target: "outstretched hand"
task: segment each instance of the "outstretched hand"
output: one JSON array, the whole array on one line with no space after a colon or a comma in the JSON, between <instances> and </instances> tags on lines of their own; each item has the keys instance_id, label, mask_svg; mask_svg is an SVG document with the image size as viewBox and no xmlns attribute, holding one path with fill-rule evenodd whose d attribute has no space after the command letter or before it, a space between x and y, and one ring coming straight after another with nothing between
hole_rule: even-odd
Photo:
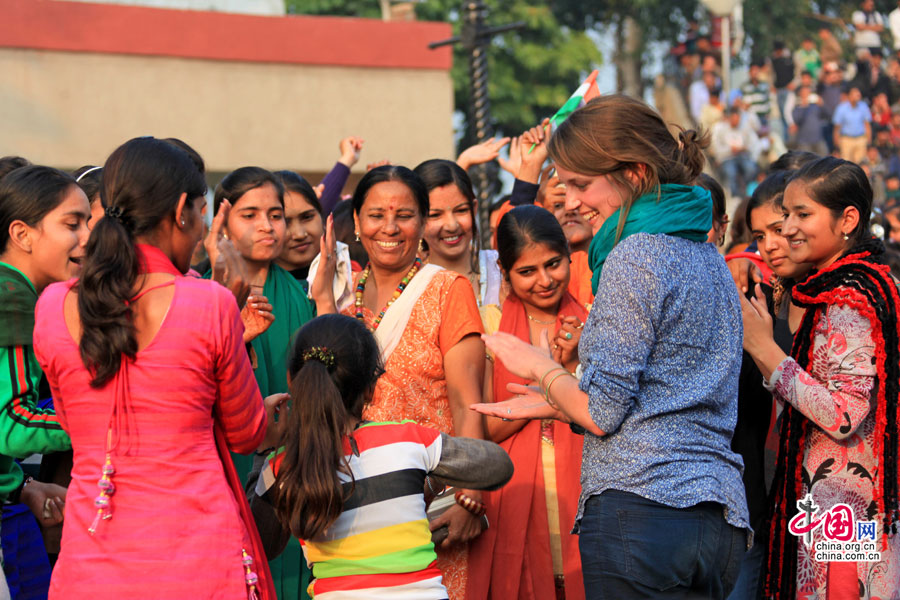
<instances>
[{"instance_id":1,"label":"outstretched hand","mask_svg":"<svg viewBox=\"0 0 900 600\"><path fill-rule=\"evenodd\" d=\"M537 381L541 375L554 365L559 366L550 358L549 345L545 333L542 337L543 349L533 346L513 335L503 332L490 335L481 335L487 347L494 355L496 360L500 360L507 370L514 375L530 381Z\"/></svg>"},{"instance_id":2,"label":"outstretched hand","mask_svg":"<svg viewBox=\"0 0 900 600\"><path fill-rule=\"evenodd\" d=\"M273 308L266 297L261 295L252 295L248 297L247 302L241 311L241 318L244 328L243 340L245 344L249 343L268 329L275 320L273 312Z\"/></svg>"},{"instance_id":3,"label":"outstretched hand","mask_svg":"<svg viewBox=\"0 0 900 600\"><path fill-rule=\"evenodd\" d=\"M527 386L510 382L507 386L508 391L516 395L509 399L501 402L472 404L470 409L484 415L501 418L506 420L562 418L562 414L548 405L540 391L536 386Z\"/></svg>"}]
</instances>

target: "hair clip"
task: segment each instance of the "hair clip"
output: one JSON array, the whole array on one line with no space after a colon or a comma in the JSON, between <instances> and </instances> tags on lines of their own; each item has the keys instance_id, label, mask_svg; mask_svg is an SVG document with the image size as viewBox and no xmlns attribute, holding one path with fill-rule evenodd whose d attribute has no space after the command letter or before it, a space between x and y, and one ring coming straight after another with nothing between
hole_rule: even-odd
<instances>
[{"instance_id":1,"label":"hair clip","mask_svg":"<svg viewBox=\"0 0 900 600\"><path fill-rule=\"evenodd\" d=\"M335 364L335 355L326 347L315 346L308 349L302 355L304 362L312 360L316 360L324 364L329 369L333 368Z\"/></svg>"},{"instance_id":2,"label":"hair clip","mask_svg":"<svg viewBox=\"0 0 900 600\"><path fill-rule=\"evenodd\" d=\"M118 220L122 222L123 210L121 206L108 206L105 210L105 216Z\"/></svg>"}]
</instances>

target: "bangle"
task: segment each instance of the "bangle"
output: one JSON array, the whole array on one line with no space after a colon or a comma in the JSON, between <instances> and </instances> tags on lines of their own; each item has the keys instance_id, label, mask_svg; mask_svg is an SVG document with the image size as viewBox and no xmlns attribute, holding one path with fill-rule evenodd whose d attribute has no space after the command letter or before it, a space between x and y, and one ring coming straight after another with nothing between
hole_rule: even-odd
<instances>
[{"instance_id":1,"label":"bangle","mask_svg":"<svg viewBox=\"0 0 900 600\"><path fill-rule=\"evenodd\" d=\"M557 370L565 370L563 366L556 365L545 373L540 379L539 382L539 386L542 390L544 387L543 383L545 378L551 373Z\"/></svg>"},{"instance_id":2,"label":"bangle","mask_svg":"<svg viewBox=\"0 0 900 600\"><path fill-rule=\"evenodd\" d=\"M23 479L23 483L12 492L10 494L7 501L10 504L16 504L21 502L21 496L22 492L27 485L33 481L33 477L26 475Z\"/></svg>"},{"instance_id":3,"label":"bangle","mask_svg":"<svg viewBox=\"0 0 900 600\"><path fill-rule=\"evenodd\" d=\"M568 375L572 375L568 371L564 370L562 372L557 374L552 378L544 389L545 399L550 406L559 411L559 407L551 401L550 394L550 389L553 383L559 378Z\"/></svg>"},{"instance_id":4,"label":"bangle","mask_svg":"<svg viewBox=\"0 0 900 600\"><path fill-rule=\"evenodd\" d=\"M446 488L446 485L442 485L440 490L436 491L432 485L432 481L430 477L426 475L425 482L431 494L436 497L440 495Z\"/></svg>"},{"instance_id":5,"label":"bangle","mask_svg":"<svg viewBox=\"0 0 900 600\"><path fill-rule=\"evenodd\" d=\"M486 510L485 503L472 498L461 491L458 491L455 495L456 503L472 514L477 517L483 516Z\"/></svg>"}]
</instances>

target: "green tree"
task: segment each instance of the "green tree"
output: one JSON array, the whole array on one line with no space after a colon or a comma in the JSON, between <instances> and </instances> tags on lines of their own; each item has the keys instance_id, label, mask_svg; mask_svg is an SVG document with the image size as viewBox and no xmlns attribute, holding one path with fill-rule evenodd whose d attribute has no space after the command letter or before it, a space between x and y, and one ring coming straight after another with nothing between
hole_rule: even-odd
<instances>
[{"instance_id":1,"label":"green tree","mask_svg":"<svg viewBox=\"0 0 900 600\"><path fill-rule=\"evenodd\" d=\"M602 56L595 43L583 29L562 25L548 4L533 4L524 0L485 0L488 9L486 23L490 25L524 21L526 25L524 29L499 35L493 39L488 53L489 93L495 130L504 135L517 135L557 110L591 70L601 63ZM369 17L380 17L379 4L373 0L288 0L288 12L300 14L324 14ZM461 0L426 0L416 6L417 17L422 20L451 22L455 36L461 31L460 17ZM467 114L470 95L467 52L458 46L454 48L452 75L457 109ZM459 146L465 147L475 140L466 118L466 127Z\"/></svg>"}]
</instances>

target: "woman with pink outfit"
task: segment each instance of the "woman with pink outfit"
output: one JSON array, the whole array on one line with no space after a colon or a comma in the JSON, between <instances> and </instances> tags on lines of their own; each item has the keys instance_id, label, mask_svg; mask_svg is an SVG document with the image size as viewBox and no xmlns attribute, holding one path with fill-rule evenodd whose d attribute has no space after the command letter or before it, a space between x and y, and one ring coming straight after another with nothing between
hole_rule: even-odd
<instances>
[{"instance_id":1,"label":"woman with pink outfit","mask_svg":"<svg viewBox=\"0 0 900 600\"><path fill-rule=\"evenodd\" d=\"M192 253L201 237L206 187L203 170L182 148L155 138L136 138L119 147L108 159L102 175L106 214L94 227L87 248L81 279L49 286L38 302L34 336L36 354L51 385L59 419L72 440L74 463L67 501L61 552L51 580L50 598L273 598L267 566L228 452L246 453L272 444L266 440L267 416L242 339L242 327L235 296L216 282L185 277Z\"/></svg>"}]
</instances>

